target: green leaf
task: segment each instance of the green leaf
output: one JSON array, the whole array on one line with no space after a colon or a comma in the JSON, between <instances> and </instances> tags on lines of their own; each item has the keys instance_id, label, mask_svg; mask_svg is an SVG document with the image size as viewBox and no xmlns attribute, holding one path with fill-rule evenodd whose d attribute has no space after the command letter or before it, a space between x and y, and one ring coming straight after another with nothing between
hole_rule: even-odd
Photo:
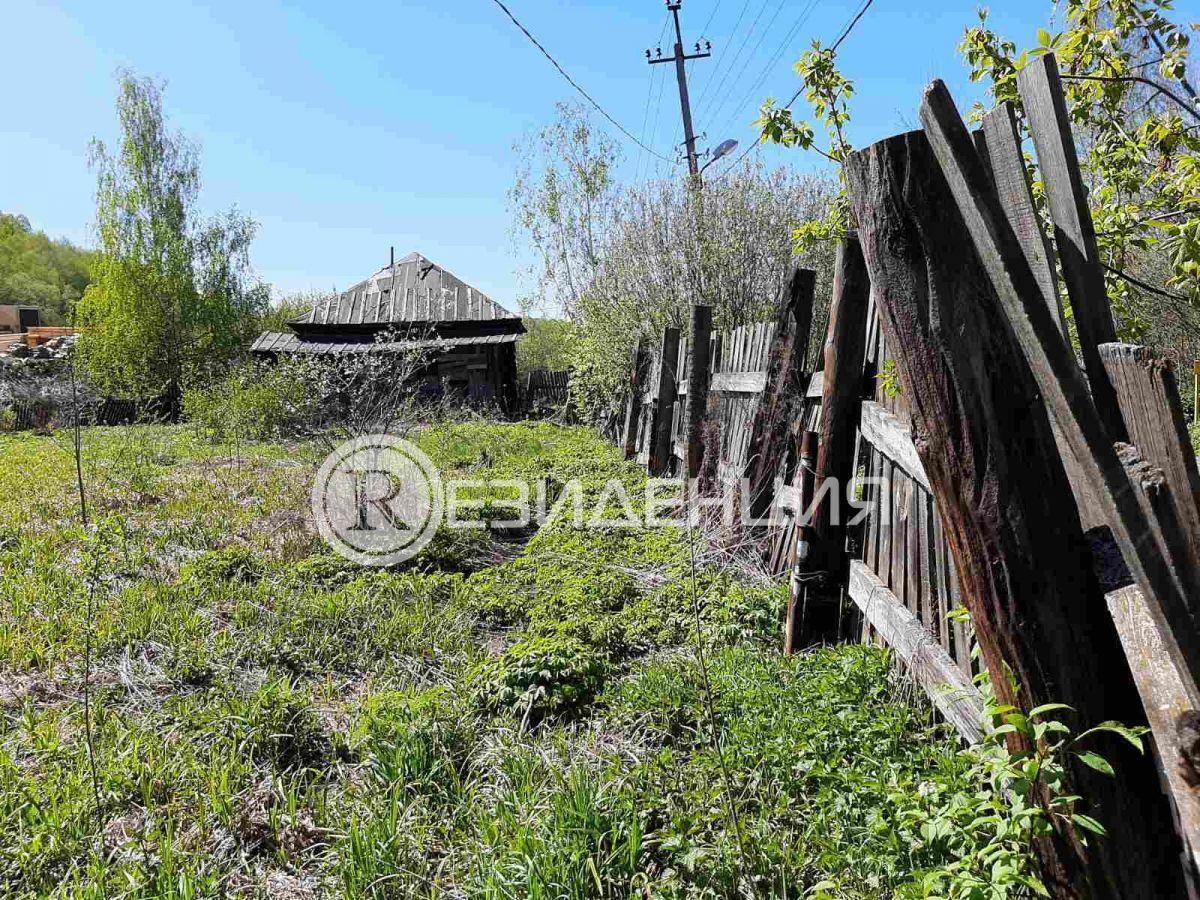
<instances>
[{"instance_id":1,"label":"green leaf","mask_svg":"<svg viewBox=\"0 0 1200 900\"><path fill-rule=\"evenodd\" d=\"M1091 768L1104 774L1111 776L1115 775L1113 768L1101 755L1088 751L1088 752L1075 753L1081 761Z\"/></svg>"},{"instance_id":2,"label":"green leaf","mask_svg":"<svg viewBox=\"0 0 1200 900\"><path fill-rule=\"evenodd\" d=\"M1080 813L1076 813L1071 816L1073 822L1081 827L1098 835L1104 836L1107 832L1104 828L1098 821L1091 817Z\"/></svg>"},{"instance_id":3,"label":"green leaf","mask_svg":"<svg viewBox=\"0 0 1200 900\"><path fill-rule=\"evenodd\" d=\"M1144 749L1141 736L1149 730L1143 727L1133 728L1114 721L1106 721L1084 732L1075 739L1076 744L1092 734L1104 732L1118 735L1127 741L1141 753Z\"/></svg>"},{"instance_id":4,"label":"green leaf","mask_svg":"<svg viewBox=\"0 0 1200 900\"><path fill-rule=\"evenodd\" d=\"M1047 703L1034 708L1029 714L1029 718L1034 718L1045 713L1058 710L1069 710L1073 711L1073 707L1064 703Z\"/></svg>"}]
</instances>

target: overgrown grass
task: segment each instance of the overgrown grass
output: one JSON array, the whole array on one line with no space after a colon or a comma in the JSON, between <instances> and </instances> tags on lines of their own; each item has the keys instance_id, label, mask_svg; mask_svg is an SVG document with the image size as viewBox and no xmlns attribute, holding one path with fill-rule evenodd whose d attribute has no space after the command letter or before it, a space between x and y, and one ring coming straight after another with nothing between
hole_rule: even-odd
<instances>
[{"instance_id":1,"label":"overgrown grass","mask_svg":"<svg viewBox=\"0 0 1200 900\"><path fill-rule=\"evenodd\" d=\"M812 896L876 898L913 890L917 873L941 862L936 849L904 837L926 782L961 783L966 764L877 650L853 646L782 658L775 649L784 589L703 567L696 578L702 634L695 634L688 542L677 530L601 532L551 524L525 544L497 548L481 534L445 535L404 571L363 572L327 552L306 524L307 492L317 452L304 444L204 444L183 428L90 429L85 435L86 482L95 528L80 527L69 444L55 437L0 436L0 894L16 897L643 897ZM606 478L619 478L636 494L645 476L588 431L543 425L471 424L427 430L420 441L442 469L485 481L518 478L557 487L578 476L594 497ZM96 808L84 737L82 684L88 577L98 575L98 611L93 624L93 730L100 808ZM709 650L716 722L707 717L694 642Z\"/></svg>"}]
</instances>

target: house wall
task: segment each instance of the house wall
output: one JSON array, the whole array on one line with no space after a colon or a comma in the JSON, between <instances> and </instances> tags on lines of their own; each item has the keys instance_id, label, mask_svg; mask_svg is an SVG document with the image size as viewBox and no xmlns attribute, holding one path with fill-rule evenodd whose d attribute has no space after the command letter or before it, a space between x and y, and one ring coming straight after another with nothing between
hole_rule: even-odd
<instances>
[{"instance_id":1,"label":"house wall","mask_svg":"<svg viewBox=\"0 0 1200 900\"><path fill-rule=\"evenodd\" d=\"M0 333L15 333L25 331L27 327L40 325L40 314L36 308L13 305L0 305ZM25 322L21 322L24 317Z\"/></svg>"}]
</instances>

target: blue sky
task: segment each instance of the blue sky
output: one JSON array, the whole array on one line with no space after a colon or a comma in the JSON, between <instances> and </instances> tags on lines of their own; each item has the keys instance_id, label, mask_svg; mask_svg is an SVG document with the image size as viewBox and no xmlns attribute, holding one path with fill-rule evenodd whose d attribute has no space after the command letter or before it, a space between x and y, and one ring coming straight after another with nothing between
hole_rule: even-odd
<instances>
[{"instance_id":1,"label":"blue sky","mask_svg":"<svg viewBox=\"0 0 1200 900\"><path fill-rule=\"evenodd\" d=\"M166 83L165 104L170 122L201 145L203 207L212 212L236 204L261 225L252 255L257 272L281 291L345 287L386 262L389 245L400 255L416 249L504 303L515 307L529 260L513 251L506 197L516 163L513 142L550 119L555 101L574 97L572 90L491 0L371 2L123 2L16 3L7 7L1 45L9 86L0 118L0 210L25 213L40 230L90 244L94 181L86 160L91 137L115 138L114 74L122 65ZM798 83L789 66L815 36L830 42L859 7L862 0L684 0L685 41L705 37L713 43L714 58L690 64L697 128L714 144L726 136L752 142L750 123L763 96L789 97ZM678 99L668 66L646 66L642 51L656 43L668 15L662 0L557 3L550 0L508 0L509 7L588 91L639 137L648 118L645 141L665 156L679 136ZM921 88L933 77L945 78L962 107L979 97L954 49L964 26L976 20L976 3L875 1L840 54L843 71L857 83L852 138L857 146L914 126ZM1024 45L1052 13L1050 0L1013 0L993 4L993 21ZM633 179L656 171L629 142L621 177ZM801 168L820 164L806 154L768 149L763 158ZM1185 0L1177 9L1178 18L1196 19L1199 0Z\"/></svg>"}]
</instances>

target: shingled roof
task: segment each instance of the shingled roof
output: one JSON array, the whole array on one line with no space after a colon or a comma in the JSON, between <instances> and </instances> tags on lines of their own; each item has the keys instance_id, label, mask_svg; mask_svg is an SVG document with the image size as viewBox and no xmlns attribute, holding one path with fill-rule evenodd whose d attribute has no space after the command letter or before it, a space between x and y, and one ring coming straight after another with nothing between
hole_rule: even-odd
<instances>
[{"instance_id":1,"label":"shingled roof","mask_svg":"<svg viewBox=\"0 0 1200 900\"><path fill-rule=\"evenodd\" d=\"M506 320L519 323L520 319L480 292L418 253L413 252L338 295L320 300L305 315L288 324L296 326L345 325L383 325L394 323L472 322Z\"/></svg>"}]
</instances>

